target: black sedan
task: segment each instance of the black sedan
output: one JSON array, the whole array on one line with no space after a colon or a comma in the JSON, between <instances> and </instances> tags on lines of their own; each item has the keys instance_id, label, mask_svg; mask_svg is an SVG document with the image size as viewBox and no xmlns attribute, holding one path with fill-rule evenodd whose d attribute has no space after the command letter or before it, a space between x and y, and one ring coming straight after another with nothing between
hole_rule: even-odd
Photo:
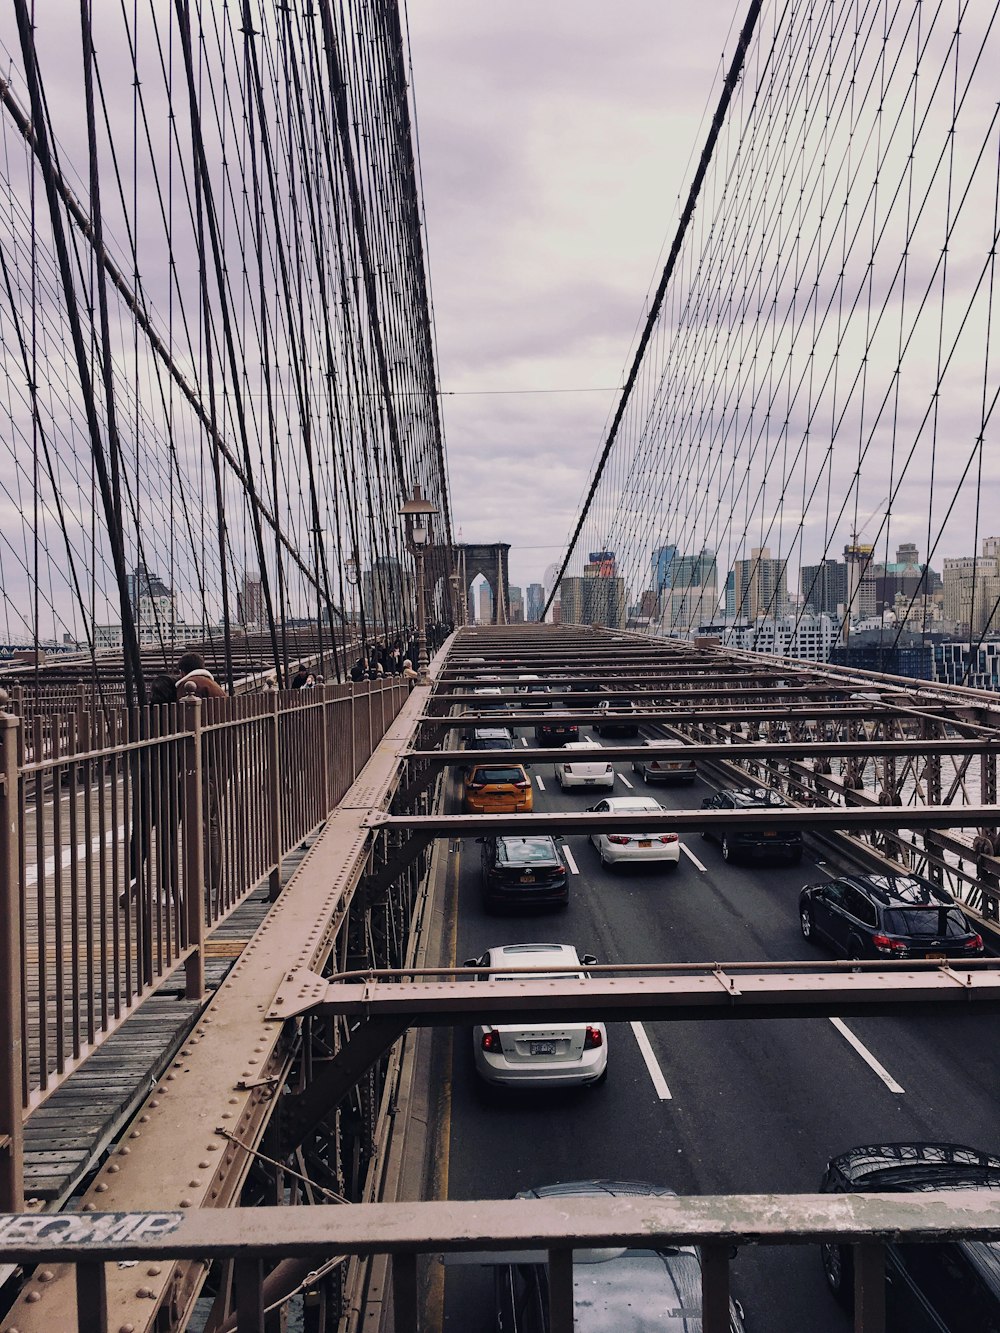
<instances>
[{"instance_id":1,"label":"black sedan","mask_svg":"<svg viewBox=\"0 0 1000 1333\"><path fill-rule=\"evenodd\" d=\"M574 1333L643 1333L653 1329L680 1333L701 1328L701 1268L697 1250L689 1245L652 1247L641 1249L605 1248L575 1250L573 1255ZM546 1256L521 1252L515 1262L495 1266L497 1329L502 1333L547 1333L550 1327ZM671 1196L674 1192L661 1186L637 1182L590 1180L546 1186L519 1192L518 1199L558 1198L571 1196L650 1197ZM730 1333L744 1333L742 1310L734 1300L730 1305Z\"/></svg>"},{"instance_id":2,"label":"black sedan","mask_svg":"<svg viewBox=\"0 0 1000 1333\"><path fill-rule=\"evenodd\" d=\"M800 892L799 909L801 932L808 941L821 939L841 955L853 959L899 958L950 959L980 955L984 952L983 939L949 893L929 881L917 876L854 875L804 887Z\"/></svg>"},{"instance_id":3,"label":"black sedan","mask_svg":"<svg viewBox=\"0 0 1000 1333\"><path fill-rule=\"evenodd\" d=\"M528 836L505 835L478 839L482 845L482 890L484 904L487 910L505 907L520 910L542 907L566 907L569 900L567 869L555 840L550 836L540 834Z\"/></svg>"},{"instance_id":4,"label":"black sedan","mask_svg":"<svg viewBox=\"0 0 1000 1333\"><path fill-rule=\"evenodd\" d=\"M889 1242L886 1246L886 1312L888 1328L903 1333L1000 1333L1000 1264L995 1243L947 1239L926 1243ZM824 1192L841 1193L864 1192L889 1193L953 1189L985 1191L983 1209L994 1213L1000 1196L1000 1157L960 1145L945 1143L888 1143L855 1148L829 1161L821 1186ZM836 1299L849 1309L853 1306L853 1259L851 1246L828 1242L820 1248L827 1283Z\"/></svg>"},{"instance_id":5,"label":"black sedan","mask_svg":"<svg viewBox=\"0 0 1000 1333\"><path fill-rule=\"evenodd\" d=\"M758 825L752 829L724 831L719 835L724 860L780 859L796 865L802 858L802 835L796 830L777 830ZM702 801L702 809L735 811L786 807L787 803L778 792L765 788L746 788L720 791ZM706 838L717 836L707 831L701 835Z\"/></svg>"},{"instance_id":6,"label":"black sedan","mask_svg":"<svg viewBox=\"0 0 1000 1333\"><path fill-rule=\"evenodd\" d=\"M550 720L546 718L535 723L534 734L536 743L542 746L560 746L579 740L579 728L576 723Z\"/></svg>"}]
</instances>

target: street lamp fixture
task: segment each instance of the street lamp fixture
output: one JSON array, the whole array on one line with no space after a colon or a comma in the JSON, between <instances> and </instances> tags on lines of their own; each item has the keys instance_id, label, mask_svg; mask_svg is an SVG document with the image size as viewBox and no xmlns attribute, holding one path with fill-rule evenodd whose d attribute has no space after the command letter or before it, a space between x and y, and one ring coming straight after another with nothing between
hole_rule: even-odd
<instances>
[{"instance_id":1,"label":"street lamp fixture","mask_svg":"<svg viewBox=\"0 0 1000 1333\"><path fill-rule=\"evenodd\" d=\"M429 659L427 650L424 572L424 556L431 537L431 519L440 512L437 507L423 496L419 485L415 485L412 497L406 500L399 511L406 521L408 543L416 561L417 656L416 668L420 685L429 683L428 671Z\"/></svg>"}]
</instances>

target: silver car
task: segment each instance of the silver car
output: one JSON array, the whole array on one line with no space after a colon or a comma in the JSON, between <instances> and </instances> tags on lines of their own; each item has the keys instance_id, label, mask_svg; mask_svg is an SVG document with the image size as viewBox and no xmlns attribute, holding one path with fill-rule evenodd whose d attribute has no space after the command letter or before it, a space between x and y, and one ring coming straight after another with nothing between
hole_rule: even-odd
<instances>
[{"instance_id":1,"label":"silver car","mask_svg":"<svg viewBox=\"0 0 1000 1333\"><path fill-rule=\"evenodd\" d=\"M571 1021L563 1023L491 1025L474 1027L472 1036L475 1067L480 1077L491 1085L510 1088L543 1088L593 1085L603 1081L607 1072L607 1034L603 1023L583 1023ZM541 977L584 977L583 968L597 962L591 954L580 956L574 946L546 943L495 946L478 959L467 960L465 966L479 968L516 968L539 967ZM482 977L488 983L508 984L524 979L523 975L499 973Z\"/></svg>"},{"instance_id":2,"label":"silver car","mask_svg":"<svg viewBox=\"0 0 1000 1333\"><path fill-rule=\"evenodd\" d=\"M676 758L672 755L649 755L643 752L647 746L667 746L682 752L686 743L673 737L654 741L646 740L643 747L632 762L632 771L642 776L647 784L658 782L672 782L692 784L696 781L698 774L695 762L679 753Z\"/></svg>"}]
</instances>

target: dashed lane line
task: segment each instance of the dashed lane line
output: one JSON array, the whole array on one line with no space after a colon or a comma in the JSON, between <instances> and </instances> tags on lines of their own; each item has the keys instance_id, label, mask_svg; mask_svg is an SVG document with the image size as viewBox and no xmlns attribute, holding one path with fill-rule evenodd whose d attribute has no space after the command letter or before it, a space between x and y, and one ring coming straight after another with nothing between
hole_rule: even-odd
<instances>
[{"instance_id":1,"label":"dashed lane line","mask_svg":"<svg viewBox=\"0 0 1000 1333\"><path fill-rule=\"evenodd\" d=\"M535 779L537 786L540 791L545 791L545 786L541 776L542 775L536 774Z\"/></svg>"},{"instance_id":2,"label":"dashed lane line","mask_svg":"<svg viewBox=\"0 0 1000 1333\"><path fill-rule=\"evenodd\" d=\"M697 856L688 848L684 842L680 842L680 851L695 865L697 869L703 873L708 873L707 869Z\"/></svg>"},{"instance_id":3,"label":"dashed lane line","mask_svg":"<svg viewBox=\"0 0 1000 1333\"><path fill-rule=\"evenodd\" d=\"M616 773L617 778L625 785L628 789L633 790L633 785L624 775L620 773Z\"/></svg>"},{"instance_id":4,"label":"dashed lane line","mask_svg":"<svg viewBox=\"0 0 1000 1333\"><path fill-rule=\"evenodd\" d=\"M661 1070L657 1062L644 1027L640 1022L634 1021L630 1024L639 1049L659 1100L672 1100L672 1095Z\"/></svg>"},{"instance_id":5,"label":"dashed lane line","mask_svg":"<svg viewBox=\"0 0 1000 1333\"><path fill-rule=\"evenodd\" d=\"M572 874L580 874L579 869L571 850L565 845L561 851L569 869Z\"/></svg>"},{"instance_id":6,"label":"dashed lane line","mask_svg":"<svg viewBox=\"0 0 1000 1333\"><path fill-rule=\"evenodd\" d=\"M895 1081L885 1068L854 1034L843 1021L835 1017L831 1017L830 1022L849 1044L854 1049L876 1074L893 1094L902 1094L906 1091Z\"/></svg>"}]
</instances>

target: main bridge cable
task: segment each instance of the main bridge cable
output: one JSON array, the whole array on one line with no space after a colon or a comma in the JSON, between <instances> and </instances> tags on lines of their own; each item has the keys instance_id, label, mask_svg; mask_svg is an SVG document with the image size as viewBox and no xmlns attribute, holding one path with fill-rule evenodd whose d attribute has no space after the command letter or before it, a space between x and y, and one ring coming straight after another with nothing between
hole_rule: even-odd
<instances>
[{"instance_id":1,"label":"main bridge cable","mask_svg":"<svg viewBox=\"0 0 1000 1333\"><path fill-rule=\"evenodd\" d=\"M15 0L16 17L34 125L32 144L43 175L53 235L66 302L66 314L69 321L94 462L106 518L121 607L126 697L129 707L143 698L142 667L135 622L128 587L120 507L115 501L117 481L113 484L104 450L86 347L84 342L60 201L55 160L49 144L48 131L44 115L31 19L25 0Z\"/></svg>"},{"instance_id":2,"label":"main bridge cable","mask_svg":"<svg viewBox=\"0 0 1000 1333\"><path fill-rule=\"evenodd\" d=\"M573 553L594 498L643 362L645 351L658 320L660 310L697 202L732 95L741 75L746 55L761 10L761 0L752 0L749 8L689 194L628 375L618 406L575 529L568 545L565 557L542 612L542 620L548 613Z\"/></svg>"}]
</instances>

